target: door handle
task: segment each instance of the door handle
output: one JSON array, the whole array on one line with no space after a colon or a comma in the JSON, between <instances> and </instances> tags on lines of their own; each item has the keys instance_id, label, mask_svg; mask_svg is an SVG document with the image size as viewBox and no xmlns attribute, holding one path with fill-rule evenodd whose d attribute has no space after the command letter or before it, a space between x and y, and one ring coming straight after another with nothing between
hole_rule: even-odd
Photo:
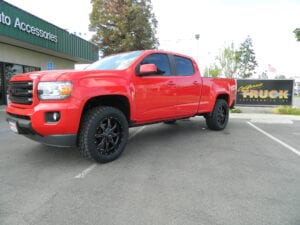
<instances>
[{"instance_id":1,"label":"door handle","mask_svg":"<svg viewBox=\"0 0 300 225\"><path fill-rule=\"evenodd\" d=\"M175 83L171 81L166 84L169 86L175 86Z\"/></svg>"}]
</instances>

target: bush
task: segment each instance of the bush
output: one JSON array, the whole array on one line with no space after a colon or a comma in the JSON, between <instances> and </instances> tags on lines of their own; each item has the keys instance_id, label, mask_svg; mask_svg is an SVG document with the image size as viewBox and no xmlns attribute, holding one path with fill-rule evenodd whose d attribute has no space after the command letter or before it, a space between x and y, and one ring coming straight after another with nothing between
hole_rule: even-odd
<instances>
[{"instance_id":1,"label":"bush","mask_svg":"<svg viewBox=\"0 0 300 225\"><path fill-rule=\"evenodd\" d=\"M234 108L229 110L231 111L229 112L234 113L242 113L242 111L241 110L237 108Z\"/></svg>"},{"instance_id":2,"label":"bush","mask_svg":"<svg viewBox=\"0 0 300 225\"><path fill-rule=\"evenodd\" d=\"M274 109L274 113L279 114L297 115L300 115L300 108L293 107L289 106L281 106L279 107Z\"/></svg>"}]
</instances>

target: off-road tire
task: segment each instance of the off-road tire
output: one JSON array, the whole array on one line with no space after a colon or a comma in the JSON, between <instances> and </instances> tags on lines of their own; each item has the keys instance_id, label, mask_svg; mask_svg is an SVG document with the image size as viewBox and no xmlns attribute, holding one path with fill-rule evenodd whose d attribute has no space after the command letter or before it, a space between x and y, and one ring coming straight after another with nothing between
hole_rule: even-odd
<instances>
[{"instance_id":1,"label":"off-road tire","mask_svg":"<svg viewBox=\"0 0 300 225\"><path fill-rule=\"evenodd\" d=\"M211 114L206 115L206 123L209 129L214 130L224 130L228 122L229 116L229 108L227 102L223 99L217 99L213 110Z\"/></svg>"},{"instance_id":2,"label":"off-road tire","mask_svg":"<svg viewBox=\"0 0 300 225\"><path fill-rule=\"evenodd\" d=\"M79 134L79 149L82 155L97 162L106 163L112 161L116 159L120 156L124 149L127 143L128 137L128 122L126 118L123 113L119 110L113 107L105 106L100 106L92 109L84 115Z\"/></svg>"}]
</instances>

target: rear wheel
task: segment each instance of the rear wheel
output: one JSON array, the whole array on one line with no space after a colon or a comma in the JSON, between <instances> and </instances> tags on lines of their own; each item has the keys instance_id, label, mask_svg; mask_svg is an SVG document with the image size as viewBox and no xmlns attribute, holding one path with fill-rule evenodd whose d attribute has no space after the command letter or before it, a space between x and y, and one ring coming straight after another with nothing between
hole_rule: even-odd
<instances>
[{"instance_id":1,"label":"rear wheel","mask_svg":"<svg viewBox=\"0 0 300 225\"><path fill-rule=\"evenodd\" d=\"M223 130L226 126L228 122L229 116L229 108L227 102L223 99L217 99L217 100L214 107L213 112L205 117L206 119L206 123L209 129L216 130Z\"/></svg>"},{"instance_id":2,"label":"rear wheel","mask_svg":"<svg viewBox=\"0 0 300 225\"><path fill-rule=\"evenodd\" d=\"M128 123L126 118L123 113L119 110L115 108L106 106L101 106L93 109L86 114L83 121L80 132L79 137L79 148L81 153L86 157L94 160L101 163L104 163L112 161L119 157L123 151L126 145L128 138Z\"/></svg>"}]
</instances>

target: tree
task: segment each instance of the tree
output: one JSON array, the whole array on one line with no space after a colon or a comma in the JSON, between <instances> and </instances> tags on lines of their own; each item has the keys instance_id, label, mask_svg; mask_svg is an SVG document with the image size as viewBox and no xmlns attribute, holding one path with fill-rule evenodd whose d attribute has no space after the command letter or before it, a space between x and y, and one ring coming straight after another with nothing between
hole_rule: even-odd
<instances>
[{"instance_id":1,"label":"tree","mask_svg":"<svg viewBox=\"0 0 300 225\"><path fill-rule=\"evenodd\" d=\"M248 78L254 75L256 66L258 65L256 61L255 54L254 50L253 49L252 39L248 36L244 42L240 45L239 51L236 52L237 60L237 77L242 78Z\"/></svg>"},{"instance_id":2,"label":"tree","mask_svg":"<svg viewBox=\"0 0 300 225\"><path fill-rule=\"evenodd\" d=\"M263 71L259 76L258 74L258 78L261 79L266 79L264 80L268 79L268 76L267 71Z\"/></svg>"},{"instance_id":3,"label":"tree","mask_svg":"<svg viewBox=\"0 0 300 225\"><path fill-rule=\"evenodd\" d=\"M221 50L219 56L216 57L215 65L222 71L218 74L230 78L248 78L254 75L257 64L255 57L255 54L253 49L252 40L250 37L247 37L245 41L241 44L238 50L235 49L234 43L232 43Z\"/></svg>"},{"instance_id":4,"label":"tree","mask_svg":"<svg viewBox=\"0 0 300 225\"><path fill-rule=\"evenodd\" d=\"M296 36L297 41L300 41L300 28L298 28L294 30L295 38Z\"/></svg>"},{"instance_id":5,"label":"tree","mask_svg":"<svg viewBox=\"0 0 300 225\"><path fill-rule=\"evenodd\" d=\"M237 65L238 59L237 61L238 56L233 43L230 44L230 45L221 50L220 55L216 57L216 63L218 64L221 71L221 75L222 75L228 78L235 78L236 76Z\"/></svg>"},{"instance_id":6,"label":"tree","mask_svg":"<svg viewBox=\"0 0 300 225\"><path fill-rule=\"evenodd\" d=\"M280 80L286 79L286 76L282 74L278 74L280 75L276 75L275 78L276 79L282 79Z\"/></svg>"},{"instance_id":7,"label":"tree","mask_svg":"<svg viewBox=\"0 0 300 225\"><path fill-rule=\"evenodd\" d=\"M221 68L217 66L219 65L214 64L212 66L206 67L204 73L204 77L219 77L221 74Z\"/></svg>"},{"instance_id":8,"label":"tree","mask_svg":"<svg viewBox=\"0 0 300 225\"><path fill-rule=\"evenodd\" d=\"M99 46L100 50L104 56L120 52L138 50L158 48L158 39L155 37L157 25L157 21L153 12L152 11L152 5L151 0L91 0L93 8L90 17L90 30L96 32L92 39L92 42Z\"/></svg>"}]
</instances>

